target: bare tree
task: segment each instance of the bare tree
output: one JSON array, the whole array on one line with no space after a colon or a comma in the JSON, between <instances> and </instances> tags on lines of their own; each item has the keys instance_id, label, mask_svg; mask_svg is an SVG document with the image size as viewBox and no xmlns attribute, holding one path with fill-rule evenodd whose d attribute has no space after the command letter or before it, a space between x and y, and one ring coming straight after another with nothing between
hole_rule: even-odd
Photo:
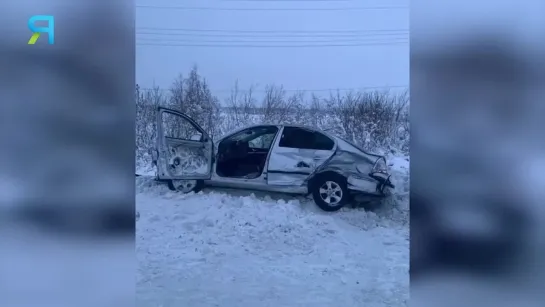
<instances>
[{"instance_id":1,"label":"bare tree","mask_svg":"<svg viewBox=\"0 0 545 307\"><path fill-rule=\"evenodd\" d=\"M265 94L262 101L261 106L261 120L272 123L278 123L285 122L287 118L288 111L285 107L285 91L282 86L271 85L267 85L265 89Z\"/></svg>"},{"instance_id":2,"label":"bare tree","mask_svg":"<svg viewBox=\"0 0 545 307\"><path fill-rule=\"evenodd\" d=\"M171 95L170 100L170 106L189 116L207 131L210 135L217 135L218 131L216 123L219 121L220 110L218 100L212 93L205 79L199 75L197 67L195 65L191 70L187 78L180 75L172 84L170 90ZM190 137L189 134L194 133L194 129L185 122L179 122L176 126L177 131L183 131L184 137Z\"/></svg>"},{"instance_id":3,"label":"bare tree","mask_svg":"<svg viewBox=\"0 0 545 307\"><path fill-rule=\"evenodd\" d=\"M144 92L137 84L135 96L137 107L136 133L137 159L143 158L156 137L156 110L158 105L167 105L188 115L206 130L214 137L231 130L258 123L293 123L307 125L327 130L363 147L374 151L378 149L408 153L410 140L409 109L409 92L394 94L387 91L375 91L365 92L355 91L344 93L337 91L324 98L311 93L309 100L302 91L288 95L281 85L266 85L263 97L257 102L253 86L243 92L236 81L225 103L225 108L221 108L218 99L213 94L205 78L201 77L195 65L185 78L180 74L171 85L168 98L158 86ZM195 130L180 123L167 121L167 128L173 133L184 134L187 138Z\"/></svg>"},{"instance_id":4,"label":"bare tree","mask_svg":"<svg viewBox=\"0 0 545 307\"><path fill-rule=\"evenodd\" d=\"M225 114L226 128L228 131L232 130L251 124L253 119L256 107L256 102L253 96L253 85L246 92L241 92L238 85L238 81L236 81L231 93L226 102L227 106Z\"/></svg>"},{"instance_id":5,"label":"bare tree","mask_svg":"<svg viewBox=\"0 0 545 307\"><path fill-rule=\"evenodd\" d=\"M166 98L163 94L163 92L158 86L144 91L137 85L136 88L136 119L135 123L136 127L136 139L137 157L142 158L147 154L148 149L152 147L156 137L157 128L156 125L156 111L158 106L166 104Z\"/></svg>"}]
</instances>

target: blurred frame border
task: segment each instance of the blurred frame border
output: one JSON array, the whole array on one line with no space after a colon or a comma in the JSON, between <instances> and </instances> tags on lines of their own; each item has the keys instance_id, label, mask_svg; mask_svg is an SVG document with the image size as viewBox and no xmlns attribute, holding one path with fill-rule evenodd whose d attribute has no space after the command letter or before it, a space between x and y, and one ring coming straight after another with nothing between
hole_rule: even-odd
<instances>
[{"instance_id":1,"label":"blurred frame border","mask_svg":"<svg viewBox=\"0 0 545 307\"><path fill-rule=\"evenodd\" d=\"M411 1L411 209L411 301L416 306L540 306L545 304L545 296L540 289L545 277L545 242L543 198L545 194L544 161L545 153L543 87L545 79L544 52L545 23L541 17L545 11L545 4L537 1L522 3L511 1L418 1Z\"/></svg>"},{"instance_id":2,"label":"blurred frame border","mask_svg":"<svg viewBox=\"0 0 545 307\"><path fill-rule=\"evenodd\" d=\"M9 283L2 284L3 301L11 306L53 305L58 306L134 306L134 273L136 269L134 251L135 219L135 136L134 126L135 118L135 9L133 1L46 1L30 0L22 2L8 2L0 4L3 17L0 23L5 30L0 40L0 144L0 248L3 260L0 264L0 276ZM33 45L27 44L31 34L28 25L29 18L35 15L52 15L55 19L55 43L50 45L45 34Z\"/></svg>"}]
</instances>

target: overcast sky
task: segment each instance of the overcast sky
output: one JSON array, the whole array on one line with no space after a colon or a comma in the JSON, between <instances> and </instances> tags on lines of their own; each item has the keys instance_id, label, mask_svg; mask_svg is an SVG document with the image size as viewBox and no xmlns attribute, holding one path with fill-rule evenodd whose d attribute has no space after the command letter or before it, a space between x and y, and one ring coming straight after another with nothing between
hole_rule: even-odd
<instances>
[{"instance_id":1,"label":"overcast sky","mask_svg":"<svg viewBox=\"0 0 545 307\"><path fill-rule=\"evenodd\" d=\"M371 87L409 86L409 0L375 0L333 1L315 0L295 1L277 0L273 1L253 0L238 1L212 0L137 0L136 17L136 74L137 83L145 88L156 85L167 89L178 74L187 72L195 63L202 75L206 77L216 95L224 97L238 78L240 87L258 86L258 91L263 89L265 84L283 84L287 90L313 90L340 89ZM247 47L208 47L186 45L241 45ZM321 47L292 47L298 45L317 45ZM334 47L325 45L352 45ZM254 47L271 45L276 47Z\"/></svg>"}]
</instances>

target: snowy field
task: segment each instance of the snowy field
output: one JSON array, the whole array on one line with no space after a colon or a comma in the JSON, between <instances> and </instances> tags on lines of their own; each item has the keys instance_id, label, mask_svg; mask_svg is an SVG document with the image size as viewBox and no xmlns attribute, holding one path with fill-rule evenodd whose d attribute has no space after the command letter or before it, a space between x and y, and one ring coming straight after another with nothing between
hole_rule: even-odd
<instances>
[{"instance_id":1,"label":"snowy field","mask_svg":"<svg viewBox=\"0 0 545 307\"><path fill-rule=\"evenodd\" d=\"M198 194L185 195L169 191L166 185L159 184L149 177L137 177L137 189L136 202L140 217L137 223L137 255L139 267L137 274L137 307L230 306L242 307L341 306L345 307L406 306L409 295L409 286L408 157L390 158L396 186L395 202L376 214L349 208L330 214L320 211L310 199L295 197L216 189L206 189Z\"/></svg>"}]
</instances>

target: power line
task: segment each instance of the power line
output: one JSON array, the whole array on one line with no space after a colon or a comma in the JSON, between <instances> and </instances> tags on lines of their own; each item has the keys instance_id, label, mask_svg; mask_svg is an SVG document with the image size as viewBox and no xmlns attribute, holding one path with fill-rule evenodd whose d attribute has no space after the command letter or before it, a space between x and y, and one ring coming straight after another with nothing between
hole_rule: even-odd
<instances>
[{"instance_id":1,"label":"power line","mask_svg":"<svg viewBox=\"0 0 545 307\"><path fill-rule=\"evenodd\" d=\"M404 9L408 9L408 6L387 6L365 7L356 7L334 8L231 8L209 7L193 7L171 6L164 6L142 5L136 5L136 8L151 9L183 10L190 11L255 11L356 11L379 10L389 10Z\"/></svg>"},{"instance_id":2,"label":"power line","mask_svg":"<svg viewBox=\"0 0 545 307\"><path fill-rule=\"evenodd\" d=\"M152 46L175 47L211 47L218 48L216 47L239 48L310 48L333 47L361 47L368 46L391 45L405 45L409 43L409 41L400 42L393 42L358 44L311 44L289 45L257 45L245 44L246 45L239 44L235 45L207 44L177 44L155 43L145 43L136 42L136 45L141 46Z\"/></svg>"},{"instance_id":3,"label":"power line","mask_svg":"<svg viewBox=\"0 0 545 307\"><path fill-rule=\"evenodd\" d=\"M397 36L407 36L409 31L394 33L396 32L388 33L366 33L362 34L354 33L344 33L332 34L334 33L318 34L292 33L285 34L267 33L263 33L259 36L254 33L206 33L177 33L151 32L142 32L136 31L136 35L145 35L168 36L193 37L224 37L247 38L312 38L316 37L321 38L325 38L329 37L331 38L354 37L364 37Z\"/></svg>"},{"instance_id":4,"label":"power line","mask_svg":"<svg viewBox=\"0 0 545 307\"><path fill-rule=\"evenodd\" d=\"M140 27L135 30L154 31L168 31L191 32L206 32L229 33L229 32L236 33L263 33L261 34L270 33L288 33L301 33L299 34L308 33L332 33L359 33L364 34L379 33L402 32L409 32L409 29L386 29L364 30L352 30L354 29L346 30L237 30L215 29L203 29L181 28L166 28L144 27Z\"/></svg>"},{"instance_id":5,"label":"power line","mask_svg":"<svg viewBox=\"0 0 545 307\"><path fill-rule=\"evenodd\" d=\"M354 42L358 42L362 43L365 42L370 43L374 42L378 43L389 42L393 42L400 41L407 42L408 38L400 38L388 40L380 40L380 38L353 38L349 39L343 38L336 39L318 40L301 40L301 38L297 38L297 40L272 40L268 39L264 40L260 38L256 40L195 40L173 39L157 38L150 38L137 38L141 41L162 42L198 43L331 43Z\"/></svg>"},{"instance_id":6,"label":"power line","mask_svg":"<svg viewBox=\"0 0 545 307\"><path fill-rule=\"evenodd\" d=\"M235 44L251 44L253 43L264 44L262 47L284 47L283 45L279 46L274 46L269 44L277 44L294 43L297 45L285 46L288 47L307 47L308 44L313 43L310 47L317 46L316 43L324 43L328 44L335 43L371 43L375 44L408 43L408 31L404 30L353 30L348 33L335 33L332 29L330 33L320 33L317 31L302 32L298 33L292 31L283 35L281 31L265 30L236 30L206 29L146 28L167 31L183 31L181 32L142 32L137 30L136 34L139 41L144 45L174 45L171 43L182 43L186 46L195 46L212 47L210 44L222 47L260 47L262 46L248 45L232 45Z\"/></svg>"}]
</instances>

